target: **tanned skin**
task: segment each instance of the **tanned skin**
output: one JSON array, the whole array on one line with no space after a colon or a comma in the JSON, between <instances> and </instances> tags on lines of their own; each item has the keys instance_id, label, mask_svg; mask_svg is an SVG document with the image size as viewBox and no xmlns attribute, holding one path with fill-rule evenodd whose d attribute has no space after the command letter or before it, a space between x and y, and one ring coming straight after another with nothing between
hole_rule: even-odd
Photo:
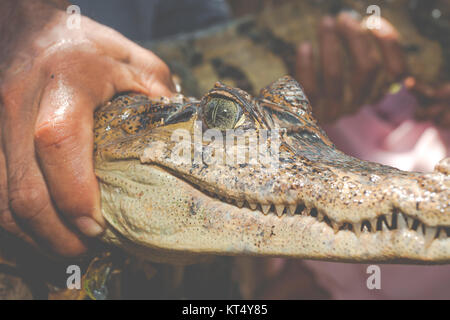
<instances>
[{"instance_id":1,"label":"tanned skin","mask_svg":"<svg viewBox=\"0 0 450 320\"><path fill-rule=\"evenodd\" d=\"M99 208L99 189L93 169L93 113L95 108L119 92L128 91L140 92L153 96L170 96L174 88L168 67L151 52L140 47L120 34L83 16L79 29L68 29L66 9L70 3L63 1L45 1L8 0L0 2L0 95L1 103L0 128L0 227L40 247L49 248L55 253L64 256L76 256L86 251L85 236L95 236L102 232L104 224Z\"/></svg>"}]
</instances>

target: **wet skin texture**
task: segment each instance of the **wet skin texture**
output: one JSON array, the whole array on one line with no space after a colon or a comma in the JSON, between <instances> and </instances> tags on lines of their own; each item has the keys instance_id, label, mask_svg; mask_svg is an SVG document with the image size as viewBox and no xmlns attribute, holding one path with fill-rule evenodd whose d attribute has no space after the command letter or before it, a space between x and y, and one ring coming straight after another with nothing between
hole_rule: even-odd
<instances>
[{"instance_id":1,"label":"wet skin texture","mask_svg":"<svg viewBox=\"0 0 450 320\"><path fill-rule=\"evenodd\" d=\"M95 169L100 182L103 214L109 225L102 239L151 261L178 264L196 263L211 255L244 255L277 256L353 262L448 263L450 259L450 195L449 158L442 160L432 174L405 172L391 167L364 161L348 156L336 149L312 116L311 107L300 85L287 75L263 89L258 97L253 97L244 91L218 83L201 100L179 97L168 99L152 100L142 95L121 95L98 110L95 115ZM172 155L179 141L171 138L176 129L184 129L193 136L197 121L202 121L203 131L216 122L208 118L212 114L225 115L219 110L209 111L221 99L234 102L237 107L236 121L224 121L234 129L278 129L280 133L279 162L277 167L261 164L234 164L178 163ZM210 143L203 140L203 149Z\"/></svg>"}]
</instances>

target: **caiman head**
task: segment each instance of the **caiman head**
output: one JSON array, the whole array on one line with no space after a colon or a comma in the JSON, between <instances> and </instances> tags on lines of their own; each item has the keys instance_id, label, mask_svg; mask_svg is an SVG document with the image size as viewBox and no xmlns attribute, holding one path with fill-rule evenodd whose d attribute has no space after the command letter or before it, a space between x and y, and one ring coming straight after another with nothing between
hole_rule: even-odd
<instances>
[{"instance_id":1,"label":"caiman head","mask_svg":"<svg viewBox=\"0 0 450 320\"><path fill-rule=\"evenodd\" d=\"M123 95L97 110L95 117L95 166L101 189L102 211L109 225L102 239L152 261L185 264L199 261L200 257L214 255L256 255L357 262L450 263L450 157L440 162L433 173L405 172L388 166L356 159L337 150L312 117L310 105L300 85L290 77L284 77L263 89L257 98L241 90L218 83L200 100L180 98L153 100L141 95Z\"/></svg>"}]
</instances>

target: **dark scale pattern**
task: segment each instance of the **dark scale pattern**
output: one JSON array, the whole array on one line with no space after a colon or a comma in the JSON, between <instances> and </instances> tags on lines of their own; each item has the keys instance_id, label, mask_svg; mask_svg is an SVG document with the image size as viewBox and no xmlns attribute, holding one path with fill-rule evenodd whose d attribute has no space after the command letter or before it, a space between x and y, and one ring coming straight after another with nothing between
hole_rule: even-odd
<instances>
[{"instance_id":1,"label":"dark scale pattern","mask_svg":"<svg viewBox=\"0 0 450 320\"><path fill-rule=\"evenodd\" d=\"M107 145L111 142L117 143L117 140L129 139L131 137L139 136L142 132L150 130L155 127L158 127L164 124L166 119L177 110L182 109L182 104L178 103L168 103L159 99L150 99L143 95L132 94L128 95L122 95L117 97L95 112L95 145L103 144Z\"/></svg>"}]
</instances>

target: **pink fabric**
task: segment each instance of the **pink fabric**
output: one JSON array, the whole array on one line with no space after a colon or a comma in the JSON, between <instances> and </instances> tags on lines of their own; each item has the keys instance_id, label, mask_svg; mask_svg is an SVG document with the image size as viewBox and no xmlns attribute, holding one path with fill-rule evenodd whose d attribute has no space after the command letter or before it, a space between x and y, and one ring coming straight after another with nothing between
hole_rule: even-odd
<instances>
[{"instance_id":1,"label":"pink fabric","mask_svg":"<svg viewBox=\"0 0 450 320\"><path fill-rule=\"evenodd\" d=\"M374 106L365 106L357 114L342 118L334 124L326 127L325 130L338 148L346 153L362 159L374 161L409 171L432 171L436 163L443 158L450 156L450 129L436 128L432 123L415 121L412 116L418 105L413 96L403 89L399 93L385 97L380 103ZM366 273L367 265L309 261L304 262L312 269L322 287L328 291L334 299L450 299L450 265L442 266L415 266L393 265L379 265L381 269L381 290L369 290L366 284L367 278L371 275Z\"/></svg>"}]
</instances>

